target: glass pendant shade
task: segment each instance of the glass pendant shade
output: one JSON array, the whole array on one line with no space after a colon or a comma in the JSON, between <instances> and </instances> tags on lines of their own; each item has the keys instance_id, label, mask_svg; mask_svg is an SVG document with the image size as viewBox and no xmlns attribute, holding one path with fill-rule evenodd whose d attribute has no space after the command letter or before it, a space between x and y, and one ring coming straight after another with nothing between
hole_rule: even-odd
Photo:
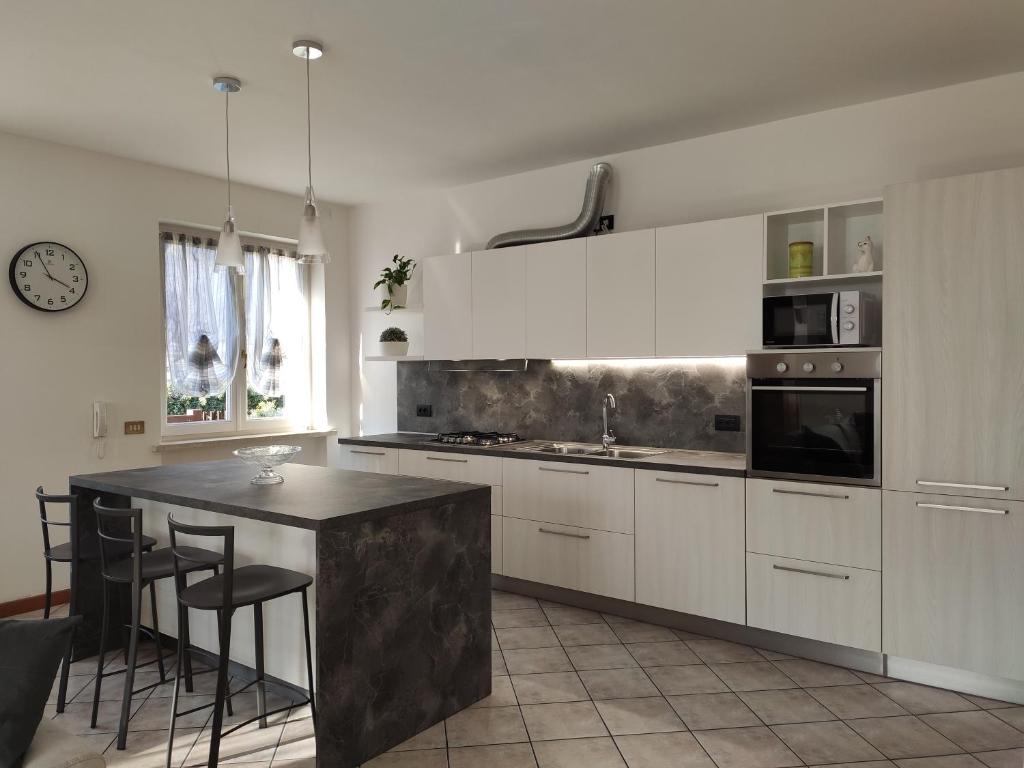
<instances>
[{"instance_id":1,"label":"glass pendant shade","mask_svg":"<svg viewBox=\"0 0 1024 768\"><path fill-rule=\"evenodd\" d=\"M298 262L304 264L330 264L330 257L323 236L321 223L311 188L307 188L306 202L300 223L297 250Z\"/></svg>"},{"instance_id":2,"label":"glass pendant shade","mask_svg":"<svg viewBox=\"0 0 1024 768\"><path fill-rule=\"evenodd\" d=\"M235 227L233 212L229 206L228 216L223 225L218 241L215 267L219 269L231 268L240 274L244 272L244 258L241 243Z\"/></svg>"}]
</instances>

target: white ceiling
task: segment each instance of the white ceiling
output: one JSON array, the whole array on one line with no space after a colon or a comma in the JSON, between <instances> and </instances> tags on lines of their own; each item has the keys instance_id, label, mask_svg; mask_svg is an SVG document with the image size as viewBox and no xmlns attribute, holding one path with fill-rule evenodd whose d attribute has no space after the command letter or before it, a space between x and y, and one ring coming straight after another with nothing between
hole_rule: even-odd
<instances>
[{"instance_id":1,"label":"white ceiling","mask_svg":"<svg viewBox=\"0 0 1024 768\"><path fill-rule=\"evenodd\" d=\"M226 74L242 78L244 90L232 98L234 175L240 181L300 193L305 185L304 64L289 53L292 39L307 36L324 40L328 55L313 64L314 181L321 198L342 202L366 201L414 188L450 186L845 105L1024 69L1024 2L1017 0L176 0L0 0L0 130L223 177L222 97L209 87L212 76Z\"/></svg>"}]
</instances>

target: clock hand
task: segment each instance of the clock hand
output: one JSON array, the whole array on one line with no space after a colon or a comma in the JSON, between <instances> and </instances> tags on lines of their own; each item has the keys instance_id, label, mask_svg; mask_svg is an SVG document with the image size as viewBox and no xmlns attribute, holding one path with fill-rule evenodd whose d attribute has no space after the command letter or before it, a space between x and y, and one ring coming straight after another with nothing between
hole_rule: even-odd
<instances>
[{"instance_id":1,"label":"clock hand","mask_svg":"<svg viewBox=\"0 0 1024 768\"><path fill-rule=\"evenodd\" d=\"M47 276L53 281L58 283L66 288L70 289L71 286L58 279L47 273Z\"/></svg>"}]
</instances>

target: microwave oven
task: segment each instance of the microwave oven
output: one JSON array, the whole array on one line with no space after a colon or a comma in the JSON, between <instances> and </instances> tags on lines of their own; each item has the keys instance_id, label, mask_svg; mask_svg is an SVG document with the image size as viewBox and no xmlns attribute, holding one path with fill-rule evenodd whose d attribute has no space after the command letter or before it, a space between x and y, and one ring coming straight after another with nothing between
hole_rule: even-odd
<instances>
[{"instance_id":1,"label":"microwave oven","mask_svg":"<svg viewBox=\"0 0 1024 768\"><path fill-rule=\"evenodd\" d=\"M880 306L874 294L853 290L849 291L770 296L763 297L762 316L763 348L851 346L877 346L881 343Z\"/></svg>"}]
</instances>

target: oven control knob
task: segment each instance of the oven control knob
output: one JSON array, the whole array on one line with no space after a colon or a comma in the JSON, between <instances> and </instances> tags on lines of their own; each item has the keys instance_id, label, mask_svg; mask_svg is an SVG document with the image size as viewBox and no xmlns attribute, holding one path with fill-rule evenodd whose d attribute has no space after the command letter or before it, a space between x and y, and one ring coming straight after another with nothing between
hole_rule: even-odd
<instances>
[{"instance_id":1,"label":"oven control knob","mask_svg":"<svg viewBox=\"0 0 1024 768\"><path fill-rule=\"evenodd\" d=\"M852 331L855 327L855 323L852 321L845 321L843 324L843 329L848 331Z\"/></svg>"},{"instance_id":2,"label":"oven control knob","mask_svg":"<svg viewBox=\"0 0 1024 768\"><path fill-rule=\"evenodd\" d=\"M787 363L783 362L779 362L776 366L777 372L781 373L785 373L789 367Z\"/></svg>"},{"instance_id":3,"label":"oven control knob","mask_svg":"<svg viewBox=\"0 0 1024 768\"><path fill-rule=\"evenodd\" d=\"M815 369L814 363L810 362L805 362L802 366L802 370L806 373L812 373Z\"/></svg>"},{"instance_id":4,"label":"oven control knob","mask_svg":"<svg viewBox=\"0 0 1024 768\"><path fill-rule=\"evenodd\" d=\"M847 314L853 314L855 311L855 306L852 304L846 304L844 307L844 312Z\"/></svg>"},{"instance_id":5,"label":"oven control knob","mask_svg":"<svg viewBox=\"0 0 1024 768\"><path fill-rule=\"evenodd\" d=\"M838 373L842 371L844 367L841 361L835 361L831 363L830 367L833 372Z\"/></svg>"}]
</instances>

